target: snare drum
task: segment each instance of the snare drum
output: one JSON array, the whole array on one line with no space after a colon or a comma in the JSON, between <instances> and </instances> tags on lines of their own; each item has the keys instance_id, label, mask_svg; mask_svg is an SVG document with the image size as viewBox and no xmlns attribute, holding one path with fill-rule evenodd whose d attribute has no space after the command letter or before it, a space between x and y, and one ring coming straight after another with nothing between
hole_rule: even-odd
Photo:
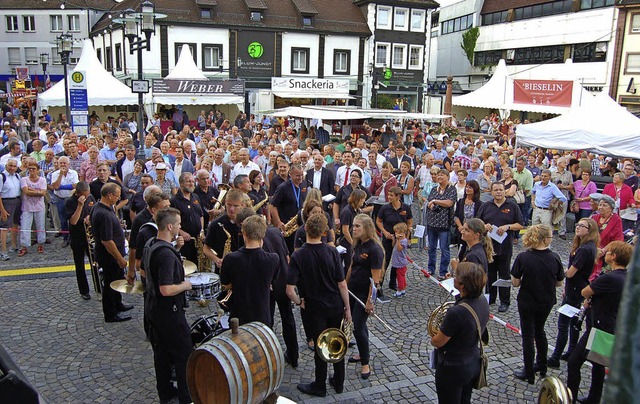
<instances>
[{"instance_id":1,"label":"snare drum","mask_svg":"<svg viewBox=\"0 0 640 404\"><path fill-rule=\"evenodd\" d=\"M211 315L205 315L200 317L192 323L190 329L192 342L194 347L197 347L205 343L214 337L229 329L229 315L223 315L218 323L217 318L217 314L213 314Z\"/></svg>"},{"instance_id":2,"label":"snare drum","mask_svg":"<svg viewBox=\"0 0 640 404\"><path fill-rule=\"evenodd\" d=\"M211 273L199 274L186 277L192 283L192 290L186 291L187 299L197 301L206 300L211 300L217 297L220 293L220 279L219 275Z\"/></svg>"}]
</instances>

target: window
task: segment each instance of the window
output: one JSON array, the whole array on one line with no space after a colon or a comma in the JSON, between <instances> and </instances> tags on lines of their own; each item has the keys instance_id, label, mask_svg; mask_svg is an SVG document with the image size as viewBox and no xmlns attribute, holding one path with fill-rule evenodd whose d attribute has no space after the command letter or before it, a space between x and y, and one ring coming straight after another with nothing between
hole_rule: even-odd
<instances>
[{"instance_id":1,"label":"window","mask_svg":"<svg viewBox=\"0 0 640 404\"><path fill-rule=\"evenodd\" d=\"M68 22L69 30L75 32L79 32L80 30L80 19L79 15L69 15L68 18Z\"/></svg>"},{"instance_id":2,"label":"window","mask_svg":"<svg viewBox=\"0 0 640 404\"><path fill-rule=\"evenodd\" d=\"M334 66L333 73L337 75L348 75L350 72L350 50L334 49Z\"/></svg>"},{"instance_id":3,"label":"window","mask_svg":"<svg viewBox=\"0 0 640 404\"><path fill-rule=\"evenodd\" d=\"M389 53L390 43L376 43L375 64L376 67L386 67L390 65L390 51Z\"/></svg>"},{"instance_id":4,"label":"window","mask_svg":"<svg viewBox=\"0 0 640 404\"><path fill-rule=\"evenodd\" d=\"M417 45L409 45L409 64L408 68L411 70L420 70L424 67L422 63L423 59L424 47Z\"/></svg>"},{"instance_id":5,"label":"window","mask_svg":"<svg viewBox=\"0 0 640 404\"><path fill-rule=\"evenodd\" d=\"M31 15L32 16L23 16L23 31L26 32L35 32L35 17Z\"/></svg>"},{"instance_id":6,"label":"window","mask_svg":"<svg viewBox=\"0 0 640 404\"><path fill-rule=\"evenodd\" d=\"M442 22L442 35L460 31L464 31L473 26L473 14L463 16Z\"/></svg>"},{"instance_id":7,"label":"window","mask_svg":"<svg viewBox=\"0 0 640 404\"><path fill-rule=\"evenodd\" d=\"M252 11L250 15L250 20L253 22L262 22L263 16L262 18L262 13L258 11Z\"/></svg>"},{"instance_id":8,"label":"window","mask_svg":"<svg viewBox=\"0 0 640 404\"><path fill-rule=\"evenodd\" d=\"M377 11L376 28L381 29L391 29L391 17L392 7L388 6L381 6L377 6Z\"/></svg>"},{"instance_id":9,"label":"window","mask_svg":"<svg viewBox=\"0 0 640 404\"><path fill-rule=\"evenodd\" d=\"M571 12L573 0L557 0L552 2L523 7L514 9L514 20L520 20L543 17L553 15ZM497 13L494 13L494 19L493 24L507 21L495 21Z\"/></svg>"},{"instance_id":10,"label":"window","mask_svg":"<svg viewBox=\"0 0 640 404\"><path fill-rule=\"evenodd\" d=\"M303 16L302 19L303 26L312 26L313 24L313 18L310 16Z\"/></svg>"},{"instance_id":11,"label":"window","mask_svg":"<svg viewBox=\"0 0 640 404\"><path fill-rule=\"evenodd\" d=\"M97 50L96 48L96 56L97 58L100 62L102 65L102 49L98 48Z\"/></svg>"},{"instance_id":12,"label":"window","mask_svg":"<svg viewBox=\"0 0 640 404\"><path fill-rule=\"evenodd\" d=\"M27 65L36 65L39 63L39 59L38 55L37 48L33 47L25 47L25 60Z\"/></svg>"},{"instance_id":13,"label":"window","mask_svg":"<svg viewBox=\"0 0 640 404\"><path fill-rule=\"evenodd\" d=\"M81 53L81 49L77 48L73 48L72 52L69 57L69 64L77 64L79 61Z\"/></svg>"},{"instance_id":14,"label":"window","mask_svg":"<svg viewBox=\"0 0 640 404\"><path fill-rule=\"evenodd\" d=\"M61 15L51 15L50 18L50 22L51 32L62 32L63 30L63 19Z\"/></svg>"},{"instance_id":15,"label":"window","mask_svg":"<svg viewBox=\"0 0 640 404\"><path fill-rule=\"evenodd\" d=\"M20 65L21 61L20 48L14 47L9 47L8 50L8 64L11 65Z\"/></svg>"},{"instance_id":16,"label":"window","mask_svg":"<svg viewBox=\"0 0 640 404\"><path fill-rule=\"evenodd\" d=\"M396 7L394 14L394 30L406 31L408 30L409 22L409 9Z\"/></svg>"},{"instance_id":17,"label":"window","mask_svg":"<svg viewBox=\"0 0 640 404\"><path fill-rule=\"evenodd\" d=\"M425 11L423 10L416 10L414 8L411 12L411 31L416 32L424 32L425 28Z\"/></svg>"},{"instance_id":18,"label":"window","mask_svg":"<svg viewBox=\"0 0 640 404\"><path fill-rule=\"evenodd\" d=\"M187 43L188 46L193 58L195 62L197 66L197 45L194 43ZM177 63L179 59L180 54L182 50L184 43L176 43L175 46L175 63Z\"/></svg>"},{"instance_id":19,"label":"window","mask_svg":"<svg viewBox=\"0 0 640 404\"><path fill-rule=\"evenodd\" d=\"M58 55L57 49L56 47L52 47L50 53L49 52L51 59L51 63L55 65L60 65L61 63L61 57L59 53Z\"/></svg>"},{"instance_id":20,"label":"window","mask_svg":"<svg viewBox=\"0 0 640 404\"><path fill-rule=\"evenodd\" d=\"M602 62L606 60L606 55L608 44L607 42L600 42L598 43L576 44L572 46L572 60L577 63L582 62Z\"/></svg>"},{"instance_id":21,"label":"window","mask_svg":"<svg viewBox=\"0 0 640 404\"><path fill-rule=\"evenodd\" d=\"M211 9L200 9L200 13L201 19L210 19L212 18L212 14Z\"/></svg>"},{"instance_id":22,"label":"window","mask_svg":"<svg viewBox=\"0 0 640 404\"><path fill-rule=\"evenodd\" d=\"M105 67L107 71L112 71L113 69L112 49L109 45L108 47L105 48Z\"/></svg>"},{"instance_id":23,"label":"window","mask_svg":"<svg viewBox=\"0 0 640 404\"><path fill-rule=\"evenodd\" d=\"M18 27L18 17L14 15L8 15L10 16L6 16L6 31L9 32L18 32L19 28Z\"/></svg>"},{"instance_id":24,"label":"window","mask_svg":"<svg viewBox=\"0 0 640 404\"><path fill-rule=\"evenodd\" d=\"M221 44L202 44L202 66L204 71L211 70L222 69L222 49L223 49Z\"/></svg>"},{"instance_id":25,"label":"window","mask_svg":"<svg viewBox=\"0 0 640 404\"><path fill-rule=\"evenodd\" d=\"M431 16L431 28L434 29L439 27L439 12L433 12Z\"/></svg>"},{"instance_id":26,"label":"window","mask_svg":"<svg viewBox=\"0 0 640 404\"><path fill-rule=\"evenodd\" d=\"M487 66L497 65L499 61L502 57L502 51L498 50L496 51L492 51L474 52L474 61L473 65L476 67L480 67Z\"/></svg>"},{"instance_id":27,"label":"window","mask_svg":"<svg viewBox=\"0 0 640 404\"><path fill-rule=\"evenodd\" d=\"M309 56L310 52L309 48L292 48L291 59L291 71L295 73L302 73L309 74Z\"/></svg>"},{"instance_id":28,"label":"window","mask_svg":"<svg viewBox=\"0 0 640 404\"><path fill-rule=\"evenodd\" d=\"M610 6L614 6L615 0L581 0L580 5L580 9L583 10L592 9Z\"/></svg>"},{"instance_id":29,"label":"window","mask_svg":"<svg viewBox=\"0 0 640 404\"><path fill-rule=\"evenodd\" d=\"M626 56L625 68L624 69L624 74L640 74L640 53L628 53Z\"/></svg>"},{"instance_id":30,"label":"window","mask_svg":"<svg viewBox=\"0 0 640 404\"><path fill-rule=\"evenodd\" d=\"M640 34L640 14L632 14L631 19L631 23L630 32L634 34Z\"/></svg>"},{"instance_id":31,"label":"window","mask_svg":"<svg viewBox=\"0 0 640 404\"><path fill-rule=\"evenodd\" d=\"M406 62L407 56L406 58L407 44L393 44L392 68L401 69L406 69Z\"/></svg>"},{"instance_id":32,"label":"window","mask_svg":"<svg viewBox=\"0 0 640 404\"><path fill-rule=\"evenodd\" d=\"M504 10L506 11L501 11L482 15L482 25L486 26L489 25L497 24L502 23L507 21L507 17L508 11Z\"/></svg>"},{"instance_id":33,"label":"window","mask_svg":"<svg viewBox=\"0 0 640 404\"><path fill-rule=\"evenodd\" d=\"M507 64L520 65L550 63L564 63L564 45L553 45L555 46L535 47L515 49L512 61L508 54L507 58L511 61Z\"/></svg>"},{"instance_id":34,"label":"window","mask_svg":"<svg viewBox=\"0 0 640 404\"><path fill-rule=\"evenodd\" d=\"M115 44L115 66L117 71L121 71L123 70L122 65L122 57L121 44Z\"/></svg>"}]
</instances>

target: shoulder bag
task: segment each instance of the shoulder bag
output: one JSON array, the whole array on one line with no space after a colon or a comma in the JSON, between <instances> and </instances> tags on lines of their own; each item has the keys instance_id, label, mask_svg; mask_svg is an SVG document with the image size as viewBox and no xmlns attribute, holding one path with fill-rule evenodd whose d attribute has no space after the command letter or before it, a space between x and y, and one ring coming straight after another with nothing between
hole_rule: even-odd
<instances>
[{"instance_id":1,"label":"shoulder bag","mask_svg":"<svg viewBox=\"0 0 640 404\"><path fill-rule=\"evenodd\" d=\"M516 204L521 204L525 203L525 199L524 190L518 186L516 191L514 195L514 199Z\"/></svg>"},{"instance_id":2,"label":"shoulder bag","mask_svg":"<svg viewBox=\"0 0 640 404\"><path fill-rule=\"evenodd\" d=\"M480 323L478 318L474 310L471 306L466 303L462 303L461 306L463 306L471 313L475 320L477 328L478 336L478 341L480 348L480 355L481 367L479 375L473 386L474 389L481 389L488 386L487 378L488 358L484 351L482 341L482 333Z\"/></svg>"},{"instance_id":3,"label":"shoulder bag","mask_svg":"<svg viewBox=\"0 0 640 404\"><path fill-rule=\"evenodd\" d=\"M583 188L578 196L571 201L569 208L570 212L574 213L578 213L580 209L578 200L577 199L582 197L584 192L589 184L588 182L587 186L583 187Z\"/></svg>"}]
</instances>

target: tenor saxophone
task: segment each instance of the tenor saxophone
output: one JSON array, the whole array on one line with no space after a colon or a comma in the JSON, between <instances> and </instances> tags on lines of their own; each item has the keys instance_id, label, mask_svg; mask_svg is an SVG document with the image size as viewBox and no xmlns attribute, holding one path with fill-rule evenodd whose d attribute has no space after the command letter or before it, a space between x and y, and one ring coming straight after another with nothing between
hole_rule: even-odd
<instances>
[{"instance_id":1,"label":"tenor saxophone","mask_svg":"<svg viewBox=\"0 0 640 404\"><path fill-rule=\"evenodd\" d=\"M285 238L290 236L295 233L298 229L299 227L298 220L298 216L296 213L284 226L283 236L285 237Z\"/></svg>"},{"instance_id":2,"label":"tenor saxophone","mask_svg":"<svg viewBox=\"0 0 640 404\"><path fill-rule=\"evenodd\" d=\"M259 203L254 206L253 207L254 211L257 213L260 208L266 203L268 202L270 196L266 195L264 200L260 201Z\"/></svg>"},{"instance_id":3,"label":"tenor saxophone","mask_svg":"<svg viewBox=\"0 0 640 404\"><path fill-rule=\"evenodd\" d=\"M223 259L230 251L231 253L231 235L226 229L222 223L218 223L225 233L227 238L225 242L222 257Z\"/></svg>"}]
</instances>

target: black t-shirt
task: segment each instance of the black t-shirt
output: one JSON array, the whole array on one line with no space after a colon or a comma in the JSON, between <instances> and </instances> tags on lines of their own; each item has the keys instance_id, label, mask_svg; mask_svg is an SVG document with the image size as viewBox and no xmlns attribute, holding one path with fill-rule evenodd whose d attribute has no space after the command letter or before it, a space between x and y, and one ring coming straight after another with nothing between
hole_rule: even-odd
<instances>
[{"instance_id":1,"label":"black t-shirt","mask_svg":"<svg viewBox=\"0 0 640 404\"><path fill-rule=\"evenodd\" d=\"M279 261L278 255L274 253L269 253L260 248L250 249L243 247L237 251L230 253L224 258L220 274L221 284L225 285L232 284L233 293L230 304L230 316L238 318L241 325L254 321L258 321L267 325L271 324L270 308L269 304L272 283L278 271Z\"/></svg>"},{"instance_id":2,"label":"black t-shirt","mask_svg":"<svg viewBox=\"0 0 640 404\"><path fill-rule=\"evenodd\" d=\"M340 226L347 225L349 230L348 230L351 234L353 223L353 221L355 217L358 213L355 211L351 205L348 205L341 209L340 214ZM344 242L346 243L346 239Z\"/></svg>"},{"instance_id":3,"label":"black t-shirt","mask_svg":"<svg viewBox=\"0 0 640 404\"><path fill-rule=\"evenodd\" d=\"M174 296L163 296L160 292L160 286L180 284L184 279L184 271L179 254L171 244L161 240L157 240L152 245L156 243L161 244L151 253L149 264L150 270L146 272L147 278L146 291L147 289L147 297L145 303L145 309L148 315L152 316L154 322L161 322L166 316L166 314L174 311L174 305L179 309L184 308L185 298L185 294L182 292Z\"/></svg>"},{"instance_id":4,"label":"black t-shirt","mask_svg":"<svg viewBox=\"0 0 640 404\"><path fill-rule=\"evenodd\" d=\"M383 269L384 252L381 246L376 243L373 238L363 243L357 243L354 247L354 251L351 269L351 273L348 286L351 291L359 296L363 296L366 298L368 294L372 269Z\"/></svg>"},{"instance_id":5,"label":"black t-shirt","mask_svg":"<svg viewBox=\"0 0 640 404\"><path fill-rule=\"evenodd\" d=\"M212 197L217 199L219 195L219 191L215 187L211 186L208 187L207 192L205 192L198 186L196 186L194 193L199 199L201 207L204 211L203 213L205 214L213 208L215 203L212 201ZM213 218L208 218L205 222L206 223Z\"/></svg>"},{"instance_id":6,"label":"black t-shirt","mask_svg":"<svg viewBox=\"0 0 640 404\"><path fill-rule=\"evenodd\" d=\"M463 298L459 299L454 305L448 309L439 330L451 339L442 347L438 351L443 354L446 361L452 364L460 363L458 364L466 363L473 359L478 358L480 353L479 348L478 334L476 321L470 311L460 304L467 303L474 310L480 323L481 332L484 332L489 318L489 305L485 297L482 295L475 299Z\"/></svg>"},{"instance_id":7,"label":"black t-shirt","mask_svg":"<svg viewBox=\"0 0 640 404\"><path fill-rule=\"evenodd\" d=\"M69 222L70 239L75 243L87 243L84 220L90 213L96 202L92 195L88 195L83 206L78 222L74 225ZM78 206L78 198L75 193L73 196L65 200L65 211L68 218L70 219L75 212Z\"/></svg>"},{"instance_id":8,"label":"black t-shirt","mask_svg":"<svg viewBox=\"0 0 640 404\"><path fill-rule=\"evenodd\" d=\"M564 271L562 262L558 254L548 249L543 250L528 250L521 253L515 259L511 270L511 274L514 278L521 279L521 284L517 299L519 303L527 305L554 305L556 302L556 282L564 280Z\"/></svg>"},{"instance_id":9,"label":"black t-shirt","mask_svg":"<svg viewBox=\"0 0 640 404\"><path fill-rule=\"evenodd\" d=\"M231 251L236 251L239 247L239 243L242 238L239 227L234 223L232 223L228 216L225 213L224 215L211 222L208 228L204 243L212 249L221 259L223 256L224 246L227 239L227 236L222 227L223 226L231 236Z\"/></svg>"},{"instance_id":10,"label":"black t-shirt","mask_svg":"<svg viewBox=\"0 0 640 404\"><path fill-rule=\"evenodd\" d=\"M291 257L290 268L286 284L297 285L300 296L305 299L305 310L316 313L340 313L345 309L339 290L338 283L344 280L344 272L338 251L333 247L323 244L311 244L305 243L302 247L294 252Z\"/></svg>"},{"instance_id":11,"label":"black t-shirt","mask_svg":"<svg viewBox=\"0 0 640 404\"><path fill-rule=\"evenodd\" d=\"M201 207L199 198L195 194L190 194L188 200L183 194L183 193L180 189L170 200L170 206L179 210L181 214L181 229L193 237L197 237L202 229L202 224L203 212Z\"/></svg>"},{"instance_id":12,"label":"black t-shirt","mask_svg":"<svg viewBox=\"0 0 640 404\"><path fill-rule=\"evenodd\" d=\"M601 275L592 282L590 286L594 293L591 300L591 309L588 313L586 323L589 327L593 326L599 329L612 334L615 332L615 327L624 285L627 274L627 270L614 270Z\"/></svg>"},{"instance_id":13,"label":"black t-shirt","mask_svg":"<svg viewBox=\"0 0 640 404\"><path fill-rule=\"evenodd\" d=\"M269 195L270 197L274 195L276 190L280 185L286 181L286 179L283 179L281 176L274 172L274 175L270 183L269 190Z\"/></svg>"},{"instance_id":14,"label":"black t-shirt","mask_svg":"<svg viewBox=\"0 0 640 404\"><path fill-rule=\"evenodd\" d=\"M341 212L344 208L344 207L348 205L348 200L350 196L353 191L352 185L348 183L348 185L341 187L338 192L334 201L334 203L339 204L339 211ZM368 200L371 196L370 191L364 187L360 185L358 188L366 193L366 196L365 200Z\"/></svg>"},{"instance_id":15,"label":"black t-shirt","mask_svg":"<svg viewBox=\"0 0 640 404\"><path fill-rule=\"evenodd\" d=\"M483 243L477 243L466 251L462 262L470 262L475 263L480 265L487 274L488 271L488 262L487 258L486 253L482 244Z\"/></svg>"},{"instance_id":16,"label":"black t-shirt","mask_svg":"<svg viewBox=\"0 0 640 404\"><path fill-rule=\"evenodd\" d=\"M142 210L146 208L147 205L145 200L144 199L143 192L137 192L131 199L129 203L130 209L132 211L137 214L141 212Z\"/></svg>"},{"instance_id":17,"label":"black t-shirt","mask_svg":"<svg viewBox=\"0 0 640 404\"><path fill-rule=\"evenodd\" d=\"M112 265L117 264L116 260L111 256L102 243L102 241L113 241L121 255L125 257L125 241L124 232L117 216L112 208L99 202L94 205L91 214L91 221L92 229L95 240L96 259L103 265Z\"/></svg>"},{"instance_id":18,"label":"black t-shirt","mask_svg":"<svg viewBox=\"0 0 640 404\"><path fill-rule=\"evenodd\" d=\"M291 180L287 180L280 185L276 190L271 201L272 205L276 207L281 221L285 224L287 222L299 212L303 205L307 193L307 189L304 180L298 188L294 186Z\"/></svg>"},{"instance_id":19,"label":"black t-shirt","mask_svg":"<svg viewBox=\"0 0 640 404\"><path fill-rule=\"evenodd\" d=\"M485 222L499 227L508 224L523 223L522 215L518 205L505 199L503 205L497 206L494 201L484 202L476 212L475 217L479 218ZM508 231L505 240L500 244L492 239L495 255L505 257L511 257L513 250L513 245L514 231Z\"/></svg>"},{"instance_id":20,"label":"black t-shirt","mask_svg":"<svg viewBox=\"0 0 640 404\"><path fill-rule=\"evenodd\" d=\"M141 259L140 266L144 271L143 253L146 242L150 239L157 236L158 231L153 220L147 224L142 226L139 230L135 239L134 244L136 248L136 259Z\"/></svg>"},{"instance_id":21,"label":"black t-shirt","mask_svg":"<svg viewBox=\"0 0 640 404\"><path fill-rule=\"evenodd\" d=\"M390 202L382 206L378 214L378 218L382 220L383 226L386 231L393 233L393 227L398 223L407 223L408 219L412 219L412 213L411 208L407 205L401 202L401 205L397 210L393 208Z\"/></svg>"},{"instance_id":22,"label":"black t-shirt","mask_svg":"<svg viewBox=\"0 0 640 404\"><path fill-rule=\"evenodd\" d=\"M89 184L91 194L97 202L101 199L101 189L105 183L104 183L97 178ZM125 192L121 185L116 181L110 178L106 183L114 183L119 185L121 189L121 195L120 202L125 196Z\"/></svg>"},{"instance_id":23,"label":"black t-shirt","mask_svg":"<svg viewBox=\"0 0 640 404\"><path fill-rule=\"evenodd\" d=\"M579 247L574 253L570 254L568 267L575 266L577 270L573 277L566 279L565 286L565 302L575 307L579 306L583 299L581 292L589 283L589 278L593 270L596 258L597 248L594 242L591 241Z\"/></svg>"},{"instance_id":24,"label":"black t-shirt","mask_svg":"<svg viewBox=\"0 0 640 404\"><path fill-rule=\"evenodd\" d=\"M279 228L271 227L267 229L263 242L263 250L270 253L276 253L279 258L279 267L278 272L273 281L272 295L276 299L281 299L286 298L286 289L287 275L289 266L288 261L289 251L284 237Z\"/></svg>"},{"instance_id":25,"label":"black t-shirt","mask_svg":"<svg viewBox=\"0 0 640 404\"><path fill-rule=\"evenodd\" d=\"M304 244L306 243L306 229L302 223L295 234L294 239L294 249L298 249ZM334 238L332 237L330 232L327 232L320 238L323 243L335 242ZM326 212L324 212L325 216L326 216L329 223L328 227L331 229L333 226L332 222L330 219L330 215Z\"/></svg>"},{"instance_id":26,"label":"black t-shirt","mask_svg":"<svg viewBox=\"0 0 640 404\"><path fill-rule=\"evenodd\" d=\"M139 230L143 224L153 221L153 216L149 210L145 208L145 209L136 215L133 220L131 225L131 229L129 237L130 245L131 248L138 248L137 243L136 243ZM137 256L139 255L136 252L136 258L142 258Z\"/></svg>"}]
</instances>

